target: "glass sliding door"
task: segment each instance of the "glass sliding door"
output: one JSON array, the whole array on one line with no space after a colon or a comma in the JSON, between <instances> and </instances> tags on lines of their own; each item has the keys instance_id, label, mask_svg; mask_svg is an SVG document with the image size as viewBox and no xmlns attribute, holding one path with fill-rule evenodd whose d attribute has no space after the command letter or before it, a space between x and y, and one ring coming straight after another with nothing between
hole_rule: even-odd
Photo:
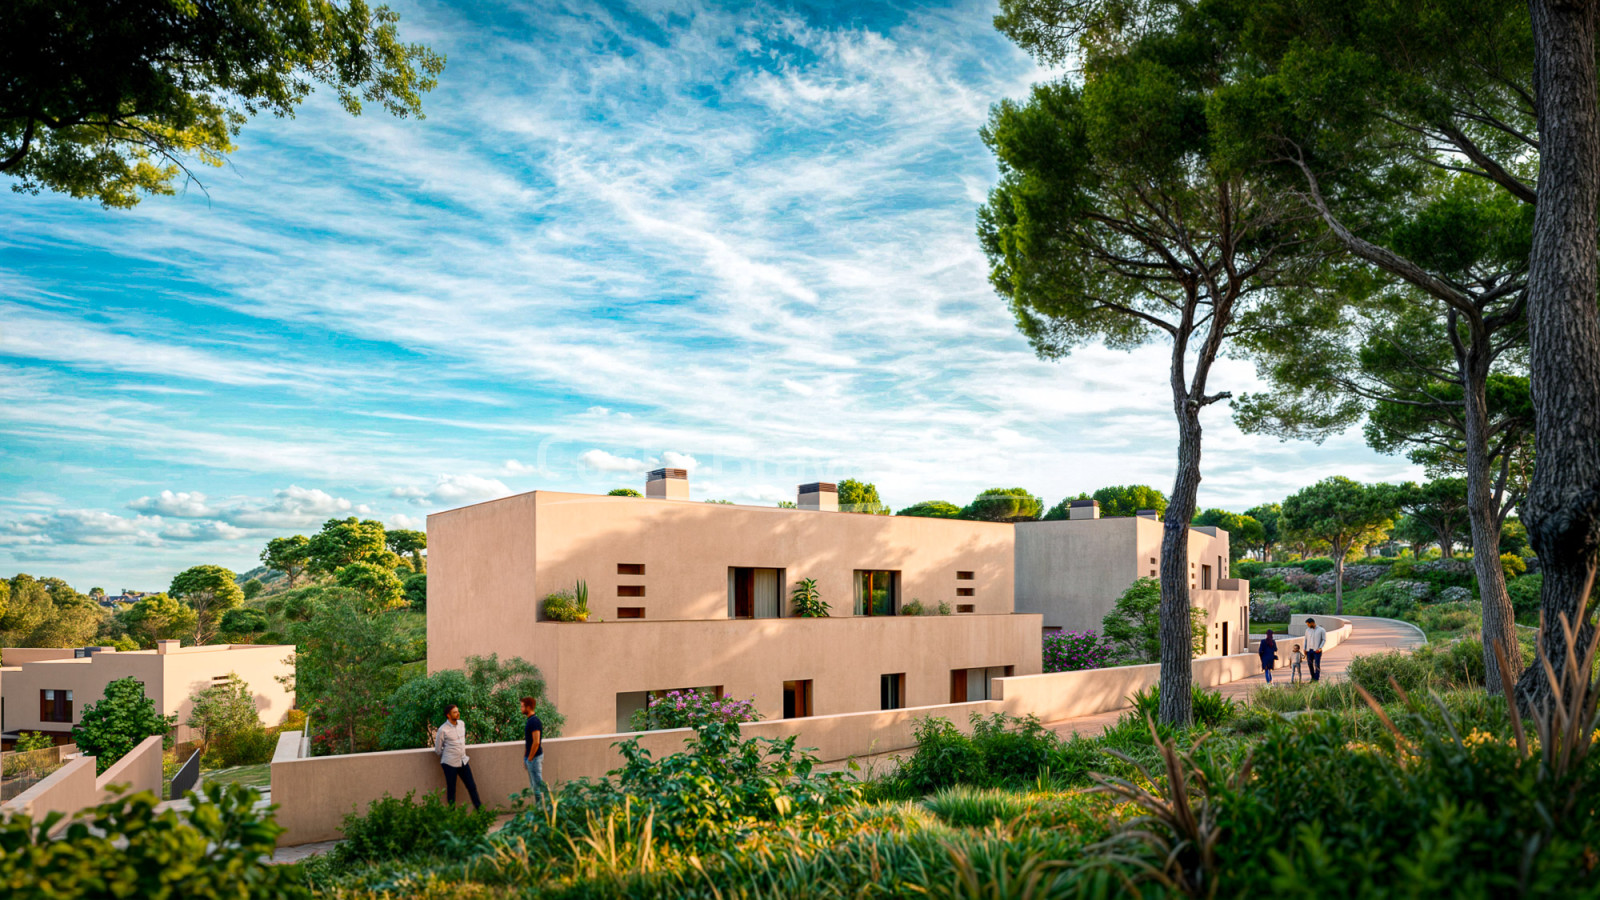
<instances>
[{"instance_id":1,"label":"glass sliding door","mask_svg":"<svg viewBox=\"0 0 1600 900\"><path fill-rule=\"evenodd\" d=\"M897 614L899 603L899 571L857 570L855 574L855 614L862 616L892 616Z\"/></svg>"}]
</instances>

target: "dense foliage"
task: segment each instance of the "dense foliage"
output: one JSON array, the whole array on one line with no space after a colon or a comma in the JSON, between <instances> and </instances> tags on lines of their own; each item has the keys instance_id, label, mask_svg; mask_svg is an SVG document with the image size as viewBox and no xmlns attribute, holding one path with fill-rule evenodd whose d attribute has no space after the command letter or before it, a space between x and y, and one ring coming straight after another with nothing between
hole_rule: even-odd
<instances>
[{"instance_id":1,"label":"dense foliage","mask_svg":"<svg viewBox=\"0 0 1600 900\"><path fill-rule=\"evenodd\" d=\"M658 696L652 695L644 709L635 710L631 715L630 726L635 731L681 728L696 728L703 723L718 722L734 724L759 721L761 717L756 708L754 699L718 698L713 692L696 690L673 691Z\"/></svg>"},{"instance_id":2,"label":"dense foliage","mask_svg":"<svg viewBox=\"0 0 1600 900\"><path fill-rule=\"evenodd\" d=\"M1103 642L1112 647L1119 664L1139 664L1156 662L1159 658L1160 640L1159 631L1160 627L1159 612L1161 597L1159 581L1151 578L1139 578L1121 595L1112 609L1102 620ZM1207 613L1203 608L1190 606L1190 626L1194 656L1204 653Z\"/></svg>"},{"instance_id":3,"label":"dense foliage","mask_svg":"<svg viewBox=\"0 0 1600 900\"><path fill-rule=\"evenodd\" d=\"M443 723L447 705L459 706L469 744L521 740L525 718L519 707L522 696L535 698L546 738L559 736L565 718L549 699L546 681L538 668L517 656L501 661L496 654L485 657L475 656L467 658L465 669L449 669L414 677L399 686L382 705L386 711L378 746L387 750L431 746L433 731Z\"/></svg>"},{"instance_id":4,"label":"dense foliage","mask_svg":"<svg viewBox=\"0 0 1600 900\"><path fill-rule=\"evenodd\" d=\"M86 705L80 715L80 721L72 728L73 741L83 753L95 757L97 773L102 773L148 737L168 734L176 718L161 715L152 699L145 695L143 683L131 677L110 681L105 687L102 699Z\"/></svg>"},{"instance_id":5,"label":"dense foliage","mask_svg":"<svg viewBox=\"0 0 1600 900\"><path fill-rule=\"evenodd\" d=\"M191 810L155 811L158 798L148 792L121 796L82 812L58 835L51 835L61 816L55 812L35 822L22 815L0 822L0 885L12 900L57 900L68 897L131 897L168 900L295 900L311 896L301 875L291 868L265 865L259 860L272 853L280 828L254 808L260 795L238 785L208 785Z\"/></svg>"},{"instance_id":6,"label":"dense foliage","mask_svg":"<svg viewBox=\"0 0 1600 900\"><path fill-rule=\"evenodd\" d=\"M1043 651L1043 671L1047 673L1101 668L1115 663L1118 649L1092 630L1080 631L1060 631L1044 633L1042 641Z\"/></svg>"},{"instance_id":7,"label":"dense foliage","mask_svg":"<svg viewBox=\"0 0 1600 900\"><path fill-rule=\"evenodd\" d=\"M492 810L474 808L466 804L448 805L436 790L424 796L420 802L414 799L415 792L408 792L402 799L387 795L370 803L365 814L350 813L345 817L341 832L342 838L330 855L330 862L336 867L419 856L472 847L485 836L496 815Z\"/></svg>"}]
</instances>

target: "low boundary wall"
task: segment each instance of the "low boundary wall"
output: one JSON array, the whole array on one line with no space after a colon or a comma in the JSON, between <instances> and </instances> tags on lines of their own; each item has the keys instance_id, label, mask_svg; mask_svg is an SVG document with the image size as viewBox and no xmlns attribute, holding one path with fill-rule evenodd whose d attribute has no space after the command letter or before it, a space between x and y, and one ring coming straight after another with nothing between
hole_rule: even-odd
<instances>
[{"instance_id":1,"label":"low boundary wall","mask_svg":"<svg viewBox=\"0 0 1600 900\"><path fill-rule=\"evenodd\" d=\"M971 714L1035 715L1047 723L1126 707L1128 695L1159 683L1159 664L998 678L995 700L757 722L740 726L746 737L784 738L794 734L823 761L834 761L911 748L915 721L931 715L946 718L967 731ZM444 789L444 778L436 755L428 748L323 757L305 757L300 732L282 733L271 767L271 790L278 824L287 829L279 838L280 847L339 838L344 817L386 794L399 797L413 790L419 795ZM675 730L553 738L545 742L544 778L552 786L579 778L598 778L621 765L621 756L613 745L634 736L655 756L681 751L692 730ZM511 808L510 796L528 786L520 741L471 746L467 753L484 806L495 809ZM1239 680L1260 672L1259 657L1254 652L1195 660L1194 683L1207 687ZM1344 621L1340 629L1329 629L1329 649L1349 636L1352 626ZM458 785L457 802L467 802L464 786ZM1280 650L1279 665L1286 665L1287 653Z\"/></svg>"},{"instance_id":2,"label":"low boundary wall","mask_svg":"<svg viewBox=\"0 0 1600 900\"><path fill-rule=\"evenodd\" d=\"M112 785L124 785L126 793L145 791L159 793L162 782L163 738L153 735L143 741L99 776L95 774L95 757L83 756L74 759L0 808L0 816L26 815L37 821L50 812L62 812L69 818L81 810L100 804L113 796Z\"/></svg>"}]
</instances>

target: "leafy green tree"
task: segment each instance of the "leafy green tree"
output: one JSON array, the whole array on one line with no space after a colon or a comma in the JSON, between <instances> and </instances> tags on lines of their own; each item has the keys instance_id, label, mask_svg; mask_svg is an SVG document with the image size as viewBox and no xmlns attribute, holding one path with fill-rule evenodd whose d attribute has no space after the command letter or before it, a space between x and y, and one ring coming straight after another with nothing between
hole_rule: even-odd
<instances>
[{"instance_id":1,"label":"leafy green tree","mask_svg":"<svg viewBox=\"0 0 1600 900\"><path fill-rule=\"evenodd\" d=\"M19 573L9 580L7 603L4 612L0 617L0 637L7 646L32 646L28 643L30 636L54 613L54 605L44 585L30 575Z\"/></svg>"},{"instance_id":2,"label":"leafy green tree","mask_svg":"<svg viewBox=\"0 0 1600 900\"><path fill-rule=\"evenodd\" d=\"M1102 516L1124 517L1137 515L1141 510L1154 509L1158 516L1163 516L1168 506L1168 498L1160 491L1148 485L1120 485L1106 487L1096 490L1091 497L1100 504L1100 512Z\"/></svg>"},{"instance_id":3,"label":"leafy green tree","mask_svg":"<svg viewBox=\"0 0 1600 900\"><path fill-rule=\"evenodd\" d=\"M1210 508L1197 515L1193 524L1197 526L1213 526L1228 532L1230 540L1229 549L1231 562L1236 562L1244 556L1250 547L1259 545L1264 538L1265 529L1260 522L1247 515L1243 515L1216 508Z\"/></svg>"},{"instance_id":4,"label":"leafy green tree","mask_svg":"<svg viewBox=\"0 0 1600 900\"><path fill-rule=\"evenodd\" d=\"M374 610L392 609L404 604L404 585L394 571L371 563L355 562L340 568L335 575L335 583L356 593Z\"/></svg>"},{"instance_id":5,"label":"leafy green tree","mask_svg":"<svg viewBox=\"0 0 1600 900\"><path fill-rule=\"evenodd\" d=\"M1252 328L1253 308L1300 281L1298 257L1309 244L1297 225L1305 216L1286 199L1258 188L1251 174L1216 157L1205 112L1213 89L1224 77L1225 48L1199 39L1180 53L1160 39L1146 38L1140 17L1099 16L1100 4L1060 3L1049 10L1015 3L1006 6L996 25L1041 61L1076 54L1083 76L1035 86L1026 103L1001 101L981 134L998 159L1000 182L979 214L979 236L991 264L991 279L1040 357L1057 358L1088 342L1126 350L1160 338L1171 347L1168 377L1178 429L1177 473L1166 517L1161 564L1164 618L1160 711L1163 722L1186 725L1191 719L1191 656L1188 646L1188 534L1200 478L1202 410L1232 395L1210 389L1213 364L1231 339ZM1043 11L1055 17L1042 28L1027 24Z\"/></svg>"},{"instance_id":6,"label":"leafy green tree","mask_svg":"<svg viewBox=\"0 0 1600 900\"><path fill-rule=\"evenodd\" d=\"M629 488L615 488L607 492L607 496L640 497L644 496L639 491Z\"/></svg>"},{"instance_id":7,"label":"leafy green tree","mask_svg":"<svg viewBox=\"0 0 1600 900\"><path fill-rule=\"evenodd\" d=\"M1507 518L1502 528L1500 545L1498 549L1500 553L1512 553L1521 556L1526 556L1530 548L1526 529L1518 518Z\"/></svg>"},{"instance_id":8,"label":"leafy green tree","mask_svg":"<svg viewBox=\"0 0 1600 900\"><path fill-rule=\"evenodd\" d=\"M324 730L318 736L317 749L351 753L375 749L383 726L384 713L382 703L400 683L400 666L407 661L404 642L392 612L371 612L365 601L347 590L336 588L324 591L318 601L310 605L309 619L292 626L291 633L297 648L292 658L295 668L292 685L299 703Z\"/></svg>"},{"instance_id":9,"label":"leafy green tree","mask_svg":"<svg viewBox=\"0 0 1600 900\"><path fill-rule=\"evenodd\" d=\"M75 647L93 643L108 613L95 602L64 586L49 590L51 606L48 615L27 637L25 646L42 647ZM53 579L41 579L41 584L49 584Z\"/></svg>"},{"instance_id":10,"label":"leafy green tree","mask_svg":"<svg viewBox=\"0 0 1600 900\"><path fill-rule=\"evenodd\" d=\"M185 570L173 578L168 593L194 610L196 617L193 637L195 645L205 645L214 637L223 614L243 603L244 595L233 572L218 565L199 565Z\"/></svg>"},{"instance_id":11,"label":"leafy green tree","mask_svg":"<svg viewBox=\"0 0 1600 900\"><path fill-rule=\"evenodd\" d=\"M1276 546L1281 539L1280 527L1281 513L1281 505L1276 503L1259 504L1245 511L1245 515L1254 519L1263 527L1258 545L1261 560L1264 562L1270 559L1272 548Z\"/></svg>"},{"instance_id":12,"label":"leafy green tree","mask_svg":"<svg viewBox=\"0 0 1600 900\"><path fill-rule=\"evenodd\" d=\"M405 529L386 530L385 538L388 549L395 554L402 557L409 556L414 572L424 572L426 568L425 557L422 552L427 546L427 537L425 532Z\"/></svg>"},{"instance_id":13,"label":"leafy green tree","mask_svg":"<svg viewBox=\"0 0 1600 900\"><path fill-rule=\"evenodd\" d=\"M923 501L897 511L896 515L905 516L939 518L960 518L962 509L954 504L944 501Z\"/></svg>"},{"instance_id":14,"label":"leafy green tree","mask_svg":"<svg viewBox=\"0 0 1600 900\"><path fill-rule=\"evenodd\" d=\"M230 672L225 680L195 692L191 697L192 705L186 725L197 734L202 757L217 739L260 727L259 712L249 686L234 673Z\"/></svg>"},{"instance_id":15,"label":"leafy green tree","mask_svg":"<svg viewBox=\"0 0 1600 900\"><path fill-rule=\"evenodd\" d=\"M960 511L960 518L979 521L1006 522L1033 521L1038 519L1043 510L1043 502L1023 488L992 488L982 492L970 503Z\"/></svg>"},{"instance_id":16,"label":"leafy green tree","mask_svg":"<svg viewBox=\"0 0 1600 900\"><path fill-rule=\"evenodd\" d=\"M425 612L427 596L426 590L427 580L427 573L416 573L405 579L403 586L403 595L408 608L418 612Z\"/></svg>"},{"instance_id":17,"label":"leafy green tree","mask_svg":"<svg viewBox=\"0 0 1600 900\"><path fill-rule=\"evenodd\" d=\"M398 563L398 557L387 549L386 531L382 523L374 520L359 520L354 517L343 519L329 519L317 534L310 538L307 547L309 571L322 575L331 575L341 568L359 562L372 563L392 570Z\"/></svg>"},{"instance_id":18,"label":"leafy green tree","mask_svg":"<svg viewBox=\"0 0 1600 900\"><path fill-rule=\"evenodd\" d=\"M396 31L397 14L385 6L372 8L360 0L311 4L269 0L224 4L173 4L130 7L110 0L81 0L65 5L44 0L18 0L7 7L9 52L0 58L0 82L8 87L0 99L0 172L18 179L17 190L36 193L44 189L97 199L106 207L132 207L143 194L173 194L173 180L196 161L219 167L234 149L232 140L249 116L262 112L289 117L318 82L333 88L347 112L359 115L365 103L376 103L396 116L421 115L420 93L433 89L445 59L420 44L402 44Z\"/></svg>"},{"instance_id":19,"label":"leafy green tree","mask_svg":"<svg viewBox=\"0 0 1600 900\"><path fill-rule=\"evenodd\" d=\"M1367 485L1342 476L1332 476L1300 490L1285 500L1282 506L1282 526L1286 532L1329 543L1335 566L1335 614L1342 614L1342 581L1345 562L1352 549L1381 538L1392 526L1400 501L1399 490L1383 483Z\"/></svg>"},{"instance_id":20,"label":"leafy green tree","mask_svg":"<svg viewBox=\"0 0 1600 900\"><path fill-rule=\"evenodd\" d=\"M384 705L387 715L379 745L386 750L430 746L432 733L443 721L447 704L459 705L470 744L521 740L525 719L520 710L520 697L530 696L537 700L545 738L558 736L565 719L548 698L547 684L538 668L517 656L501 661L493 655L467 657L465 670L451 669L414 677L397 688Z\"/></svg>"},{"instance_id":21,"label":"leafy green tree","mask_svg":"<svg viewBox=\"0 0 1600 900\"><path fill-rule=\"evenodd\" d=\"M283 573L287 580L287 588L294 589L297 580L305 571L309 563L309 538L303 535L270 539L260 555L261 562L269 568Z\"/></svg>"},{"instance_id":22,"label":"leafy green tree","mask_svg":"<svg viewBox=\"0 0 1600 900\"><path fill-rule=\"evenodd\" d=\"M266 613L259 609L248 607L240 607L229 611L223 615L220 624L220 632L225 635L248 635L265 631L270 623Z\"/></svg>"},{"instance_id":23,"label":"leafy green tree","mask_svg":"<svg viewBox=\"0 0 1600 900\"><path fill-rule=\"evenodd\" d=\"M1113 646L1118 659L1125 664L1145 664L1159 661L1161 657L1161 586L1157 579L1141 578L1128 588L1102 620L1102 633L1107 643ZM1189 609L1189 629L1191 657L1204 654L1207 612L1191 605Z\"/></svg>"},{"instance_id":24,"label":"leafy green tree","mask_svg":"<svg viewBox=\"0 0 1600 900\"><path fill-rule=\"evenodd\" d=\"M875 484L863 482L852 478L841 481L837 485L839 507L841 511L848 512L881 515L888 515L891 511L881 501Z\"/></svg>"},{"instance_id":25,"label":"leafy green tree","mask_svg":"<svg viewBox=\"0 0 1600 900\"><path fill-rule=\"evenodd\" d=\"M1399 493L1399 508L1413 522L1424 527L1439 547L1443 558L1452 558L1455 545L1465 539L1470 540L1470 528L1468 522L1467 486L1465 478L1439 478L1420 485L1409 482L1401 486Z\"/></svg>"},{"instance_id":26,"label":"leafy green tree","mask_svg":"<svg viewBox=\"0 0 1600 900\"><path fill-rule=\"evenodd\" d=\"M97 774L102 773L148 737L168 734L177 717L162 717L153 701L145 695L143 685L132 676L108 682L101 700L87 705L82 711L79 723L72 728L73 741L83 753L95 757Z\"/></svg>"},{"instance_id":27,"label":"leafy green tree","mask_svg":"<svg viewBox=\"0 0 1600 900\"><path fill-rule=\"evenodd\" d=\"M129 635L145 648L153 647L156 641L188 637L192 639L196 631L197 617L195 610L165 593L158 593L142 597L120 615L121 623ZM224 620L235 611L231 610L224 614Z\"/></svg>"},{"instance_id":28,"label":"leafy green tree","mask_svg":"<svg viewBox=\"0 0 1600 900\"><path fill-rule=\"evenodd\" d=\"M252 600L261 594L265 589L265 584L258 579L252 578L243 583L242 588L245 601Z\"/></svg>"}]
</instances>

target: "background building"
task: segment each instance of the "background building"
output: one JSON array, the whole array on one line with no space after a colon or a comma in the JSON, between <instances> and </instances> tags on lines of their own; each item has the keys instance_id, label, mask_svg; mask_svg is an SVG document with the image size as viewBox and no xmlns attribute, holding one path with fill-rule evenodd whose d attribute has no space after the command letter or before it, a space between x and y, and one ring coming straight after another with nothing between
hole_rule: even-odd
<instances>
[{"instance_id":1,"label":"background building","mask_svg":"<svg viewBox=\"0 0 1600 900\"><path fill-rule=\"evenodd\" d=\"M52 736L59 744L69 741L72 728L87 705L100 700L108 683L128 676L143 682L145 694L163 715L177 715L176 741L191 740L190 731L184 724L192 707L191 696L235 674L252 690L262 724L277 726L294 704L294 694L278 678L293 675L293 666L287 662L296 649L291 645L211 645L183 648L177 640L158 641L157 649L121 652L109 647L71 649L5 648L0 653L5 666L0 669L0 737L9 746L21 731L38 731Z\"/></svg>"}]
</instances>

